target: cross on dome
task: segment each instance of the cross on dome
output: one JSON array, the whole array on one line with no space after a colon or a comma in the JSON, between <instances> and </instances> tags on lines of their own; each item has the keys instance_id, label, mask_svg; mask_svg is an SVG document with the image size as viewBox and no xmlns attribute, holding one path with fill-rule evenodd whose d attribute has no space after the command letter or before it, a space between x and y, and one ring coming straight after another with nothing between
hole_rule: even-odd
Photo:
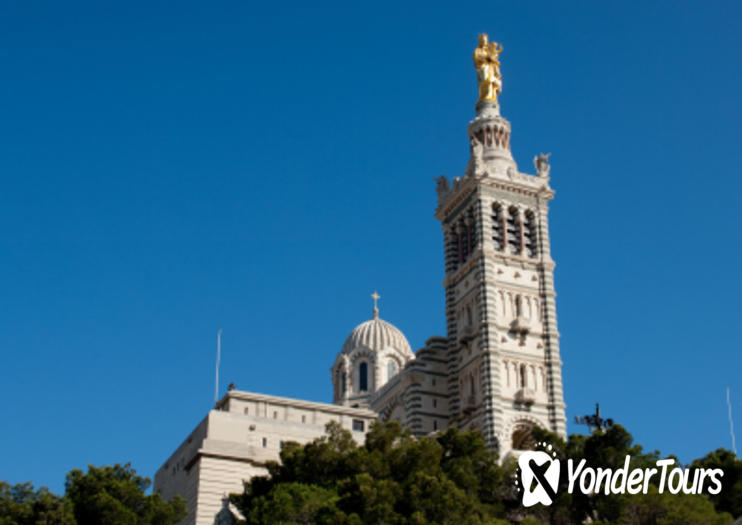
<instances>
[{"instance_id":1,"label":"cross on dome","mask_svg":"<svg viewBox=\"0 0 742 525\"><path fill-rule=\"evenodd\" d=\"M379 314L378 305L378 301L381 297L375 290L374 293L370 295L373 298L374 302L373 317L374 319L378 319Z\"/></svg>"}]
</instances>

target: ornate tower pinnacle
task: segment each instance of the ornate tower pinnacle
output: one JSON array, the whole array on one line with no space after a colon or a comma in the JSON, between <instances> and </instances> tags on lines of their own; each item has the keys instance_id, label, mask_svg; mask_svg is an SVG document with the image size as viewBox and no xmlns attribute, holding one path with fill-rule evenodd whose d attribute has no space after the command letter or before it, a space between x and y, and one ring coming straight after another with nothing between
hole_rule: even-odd
<instances>
[{"instance_id":1,"label":"ornate tower pinnacle","mask_svg":"<svg viewBox=\"0 0 742 525\"><path fill-rule=\"evenodd\" d=\"M510 151L510 123L500 115L497 97L502 89L499 55L503 49L502 45L489 41L485 33L479 36L479 45L475 49L473 58L478 80L479 96L476 106L476 118L469 124L468 131L471 148L471 158L466 175L482 176L487 175L508 175L517 172L517 167Z\"/></svg>"},{"instance_id":2,"label":"ornate tower pinnacle","mask_svg":"<svg viewBox=\"0 0 742 525\"><path fill-rule=\"evenodd\" d=\"M374 302L373 315L373 319L378 319L379 316L378 301L381 297L375 290L374 293L370 295L373 298Z\"/></svg>"},{"instance_id":3,"label":"ornate tower pinnacle","mask_svg":"<svg viewBox=\"0 0 742 525\"><path fill-rule=\"evenodd\" d=\"M508 120L500 115L500 107L497 98L502 89L499 55L503 49L502 45L490 41L485 33L479 36L479 44L474 51L473 61L477 74L479 95L475 108L476 116L469 124L467 130L470 146L470 160L462 177L456 177L451 181L445 176L436 177L439 208L443 206L461 189L483 179L496 179L509 183L520 183L539 188L548 186L549 175L548 155L539 155L534 160L537 173L537 177L520 173L510 150L511 125Z\"/></svg>"}]
</instances>

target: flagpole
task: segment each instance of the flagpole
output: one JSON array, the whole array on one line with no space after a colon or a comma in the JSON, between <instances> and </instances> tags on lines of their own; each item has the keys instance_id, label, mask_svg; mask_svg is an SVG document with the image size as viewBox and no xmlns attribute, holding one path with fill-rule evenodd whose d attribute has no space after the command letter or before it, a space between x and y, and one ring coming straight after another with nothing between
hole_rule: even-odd
<instances>
[{"instance_id":1,"label":"flagpole","mask_svg":"<svg viewBox=\"0 0 742 525\"><path fill-rule=\"evenodd\" d=\"M223 330L219 329L217 335L217 350L215 376L214 404L216 404L218 400L219 380L219 367L220 363L221 343L221 334Z\"/></svg>"}]
</instances>

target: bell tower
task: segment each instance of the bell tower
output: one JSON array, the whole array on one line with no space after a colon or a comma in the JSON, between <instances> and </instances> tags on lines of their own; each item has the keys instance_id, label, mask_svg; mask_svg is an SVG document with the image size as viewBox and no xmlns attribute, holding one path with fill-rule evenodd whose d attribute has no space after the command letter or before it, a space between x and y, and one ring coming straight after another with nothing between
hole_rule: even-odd
<instances>
[{"instance_id":1,"label":"bell tower","mask_svg":"<svg viewBox=\"0 0 742 525\"><path fill-rule=\"evenodd\" d=\"M489 445L498 447L501 453L529 448L530 428L535 424L566 436L565 406L563 398L553 272L555 266L550 254L548 219L548 204L555 194L549 184L548 155L539 155L534 160L536 175L520 173L510 151L511 125L500 113L497 97L502 87L499 58L502 49L482 35L474 54L479 86L479 99L475 107L476 115L469 125L470 160L464 174L450 182L443 176L437 179L438 207L435 215L442 225L444 241L447 336L447 366L449 405L449 424L465 429L480 428Z\"/></svg>"}]
</instances>

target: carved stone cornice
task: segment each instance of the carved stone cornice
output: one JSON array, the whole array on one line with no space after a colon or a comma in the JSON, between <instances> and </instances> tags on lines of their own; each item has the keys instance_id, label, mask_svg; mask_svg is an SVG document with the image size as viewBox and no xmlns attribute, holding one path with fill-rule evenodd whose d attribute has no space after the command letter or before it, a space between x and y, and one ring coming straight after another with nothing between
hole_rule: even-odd
<instances>
[{"instance_id":1,"label":"carved stone cornice","mask_svg":"<svg viewBox=\"0 0 742 525\"><path fill-rule=\"evenodd\" d=\"M440 204L434 216L443 223L453 210L463 203L466 198L476 189L476 180L471 177L460 178L454 180L454 187L444 202Z\"/></svg>"},{"instance_id":2,"label":"carved stone cornice","mask_svg":"<svg viewBox=\"0 0 742 525\"><path fill-rule=\"evenodd\" d=\"M547 181L536 176L518 172L511 178L507 176L491 177L487 177L480 179L483 186L490 188L502 190L509 193L525 195L533 198L538 197L548 201L553 197L555 192L550 187Z\"/></svg>"},{"instance_id":3,"label":"carved stone cornice","mask_svg":"<svg viewBox=\"0 0 742 525\"><path fill-rule=\"evenodd\" d=\"M438 207L434 216L442 222L461 204L481 187L504 191L513 194L521 195L547 202L553 198L555 193L549 186L546 179L536 176L517 172L493 176L488 173L480 177L467 176L454 180L454 186L444 200Z\"/></svg>"}]
</instances>

